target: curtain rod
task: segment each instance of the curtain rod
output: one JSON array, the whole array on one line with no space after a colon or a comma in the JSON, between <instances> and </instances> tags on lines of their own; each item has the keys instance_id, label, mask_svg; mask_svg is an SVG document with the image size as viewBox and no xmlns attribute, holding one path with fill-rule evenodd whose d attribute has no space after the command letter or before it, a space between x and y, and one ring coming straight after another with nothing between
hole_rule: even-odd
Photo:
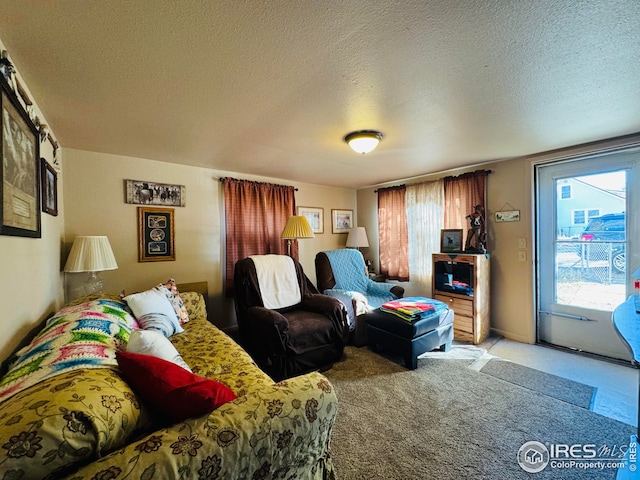
<instances>
[{"instance_id":1,"label":"curtain rod","mask_svg":"<svg viewBox=\"0 0 640 480\"><path fill-rule=\"evenodd\" d=\"M268 182L262 182L250 180L241 179L237 179L230 177L221 177L217 180L222 183L226 180L232 180L249 182L267 184L269 185L282 186L288 187L292 185L283 185L275 184ZM300 190L296 187L294 187L294 192Z\"/></svg>"},{"instance_id":2,"label":"curtain rod","mask_svg":"<svg viewBox=\"0 0 640 480\"><path fill-rule=\"evenodd\" d=\"M411 185L418 185L422 183L427 183L429 182L439 180L437 179L433 179L435 180L430 180L422 182L418 182L414 184L408 184ZM485 174L489 175L490 174L492 173L492 170L484 170ZM374 189L374 193L378 193L378 189L376 189L375 191ZM452 178L456 178L457 177L447 176L448 177ZM466 175L464 173L459 175L458 176ZM393 186L391 187L383 187L386 188L393 188ZM475 173L473 172L466 172L469 173ZM443 178L447 178L445 177L440 177ZM402 185L398 185L396 186L400 186Z\"/></svg>"}]
</instances>

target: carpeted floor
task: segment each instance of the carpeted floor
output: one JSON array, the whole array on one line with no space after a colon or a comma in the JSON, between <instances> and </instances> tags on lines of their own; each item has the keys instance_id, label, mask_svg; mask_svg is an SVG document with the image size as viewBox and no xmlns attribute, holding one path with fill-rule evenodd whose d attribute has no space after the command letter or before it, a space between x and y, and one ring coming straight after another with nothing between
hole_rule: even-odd
<instances>
[{"instance_id":1,"label":"carpeted floor","mask_svg":"<svg viewBox=\"0 0 640 480\"><path fill-rule=\"evenodd\" d=\"M345 358L325 373L336 389L339 400L339 411L333 431L331 447L338 478L342 480L363 479L457 479L614 479L615 470L600 471L569 469L559 470L548 467L540 473L530 474L523 471L517 463L517 452L524 443L535 440L547 444L594 444L611 448L625 446L635 428L568 403L468 368L475 360L471 358L445 360L431 357L419 359L419 369L412 371L366 348L347 347Z\"/></svg>"}]
</instances>

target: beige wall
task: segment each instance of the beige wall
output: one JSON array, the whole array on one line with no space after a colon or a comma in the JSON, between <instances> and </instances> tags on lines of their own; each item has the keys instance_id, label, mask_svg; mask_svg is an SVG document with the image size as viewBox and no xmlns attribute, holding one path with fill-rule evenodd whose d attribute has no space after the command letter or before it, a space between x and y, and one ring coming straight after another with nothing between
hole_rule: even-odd
<instances>
[{"instance_id":1,"label":"beige wall","mask_svg":"<svg viewBox=\"0 0 640 480\"><path fill-rule=\"evenodd\" d=\"M526 343L536 342L534 275L535 256L533 171L536 165L551 161L569 160L579 156L616 149L626 145L637 145L640 140L640 134L593 143L511 160L488 163L478 167L448 171L416 178L407 183L426 181L450 175L456 175L479 168L492 170L492 174L487 177L487 197L486 214L488 234L487 246L491 257L491 283L490 287L491 303L491 327L494 333L502 335L510 339ZM371 246L367 255L376 262L378 257L377 230L377 196L374 192L377 186L357 191L359 225L367 227ZM494 223L494 213L502 210L520 210L520 222ZM408 282L402 284L406 290L406 295L430 295L430 291L421 291L419 285ZM526 262L518 259L520 237L526 240Z\"/></svg>"},{"instance_id":2,"label":"beige wall","mask_svg":"<svg viewBox=\"0 0 640 480\"><path fill-rule=\"evenodd\" d=\"M356 209L356 190L287 182L276 179L241 175L202 168L183 166L151 160L70 149L64 149L65 171L64 191L67 199L65 223L65 243L64 260L76 235L107 235L112 245L119 269L103 273L105 292L118 292L124 288L127 292L149 288L172 276L179 283L207 280L209 287L209 305L214 323L224 328L235 324L233 303L222 296L222 238L223 233L221 185L217 178L227 176L294 185L298 188L295 199L298 205L324 208L324 234L318 234L315 238L300 240L300 260L309 278L315 282L314 258L317 251L345 246L346 234L336 235L331 233L331 208ZM186 186L186 208L175 207L175 235L176 261L138 263L137 205L124 203L124 179L146 180ZM68 274L66 281L67 297L75 297L82 294L82 283L86 274Z\"/></svg>"},{"instance_id":3,"label":"beige wall","mask_svg":"<svg viewBox=\"0 0 640 480\"><path fill-rule=\"evenodd\" d=\"M349 209L354 211L354 215L357 215L356 194L355 189L350 189L295 183L299 190L296 194L296 205L301 206L323 208L324 218L324 234L317 234L313 239L303 239L299 240L300 261L308 277L316 284L315 265L315 255L321 251L339 248L344 248L346 244L347 234L332 234L332 209Z\"/></svg>"},{"instance_id":4,"label":"beige wall","mask_svg":"<svg viewBox=\"0 0 640 480\"><path fill-rule=\"evenodd\" d=\"M487 197L486 214L488 234L487 245L491 258L491 326L494 332L512 339L528 343L535 343L535 330L533 322L531 240L532 236L531 211L531 162L525 158L488 164L478 167L449 171L445 175L456 175L479 168L492 170L492 174L487 177ZM374 187L357 191L358 207L358 221L371 232L371 258L377 261L378 254L377 233L377 195ZM522 219L518 222L495 224L493 220L494 213L502 209L506 204L510 205L509 210L520 210ZM422 291L423 286L409 282L401 283L406 289L405 295L431 295L431 291ZM526 238L527 246L527 262L518 262L518 238ZM432 180L444 177L445 173L437 173L413 179L406 184Z\"/></svg>"},{"instance_id":5,"label":"beige wall","mask_svg":"<svg viewBox=\"0 0 640 480\"><path fill-rule=\"evenodd\" d=\"M527 343L536 343L533 295L533 258L532 247L533 243L531 162L527 158L486 165L493 173L488 177L487 188L487 203L488 239L491 256L491 284L490 289L491 327L494 332L511 339ZM494 223L495 212L502 210L520 210L520 222ZM518 238L524 238L526 243L526 262L520 262L519 257Z\"/></svg>"},{"instance_id":6,"label":"beige wall","mask_svg":"<svg viewBox=\"0 0 640 480\"><path fill-rule=\"evenodd\" d=\"M0 360L6 358L29 330L61 306L63 299L60 262L62 246L64 219L64 201L61 188L59 186L59 215L55 217L44 213L41 214L41 224L42 238L32 238L5 236L0 235L0 259L1 273L0 302L3 314L0 323ZM53 149L50 142L42 143L40 156L44 158L53 165ZM36 113L43 123L48 123L37 106L37 101L28 90L28 85L21 81L35 105ZM60 186L62 175L59 173L58 180ZM21 65L15 65L19 73ZM4 45L0 41L0 48L4 49ZM57 158L61 162L60 151Z\"/></svg>"}]
</instances>

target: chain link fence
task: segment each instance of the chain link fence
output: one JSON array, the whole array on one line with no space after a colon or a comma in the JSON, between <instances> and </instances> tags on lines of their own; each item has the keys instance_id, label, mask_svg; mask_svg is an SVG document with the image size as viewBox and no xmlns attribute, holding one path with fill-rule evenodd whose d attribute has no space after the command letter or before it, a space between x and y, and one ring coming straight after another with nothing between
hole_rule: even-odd
<instances>
[{"instance_id":1,"label":"chain link fence","mask_svg":"<svg viewBox=\"0 0 640 480\"><path fill-rule=\"evenodd\" d=\"M556 278L558 283L567 283L580 281L607 284L625 284L626 280L625 273L625 256L624 243L597 241L584 242L578 241L557 241L556 246Z\"/></svg>"}]
</instances>

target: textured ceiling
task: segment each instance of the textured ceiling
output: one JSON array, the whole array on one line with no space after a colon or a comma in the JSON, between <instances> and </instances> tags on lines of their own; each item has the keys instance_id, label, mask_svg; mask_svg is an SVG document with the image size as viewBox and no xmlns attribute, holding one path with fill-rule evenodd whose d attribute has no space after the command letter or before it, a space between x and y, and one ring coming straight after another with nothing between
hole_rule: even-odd
<instances>
[{"instance_id":1,"label":"textured ceiling","mask_svg":"<svg viewBox=\"0 0 640 480\"><path fill-rule=\"evenodd\" d=\"M360 187L488 161L509 158L632 133L640 132L640 2L636 0L405 0L401 1L147 0L66 1L0 0L0 37L62 146L326 185ZM376 151L363 157L353 153L341 139L347 132L375 128L386 135Z\"/></svg>"}]
</instances>

